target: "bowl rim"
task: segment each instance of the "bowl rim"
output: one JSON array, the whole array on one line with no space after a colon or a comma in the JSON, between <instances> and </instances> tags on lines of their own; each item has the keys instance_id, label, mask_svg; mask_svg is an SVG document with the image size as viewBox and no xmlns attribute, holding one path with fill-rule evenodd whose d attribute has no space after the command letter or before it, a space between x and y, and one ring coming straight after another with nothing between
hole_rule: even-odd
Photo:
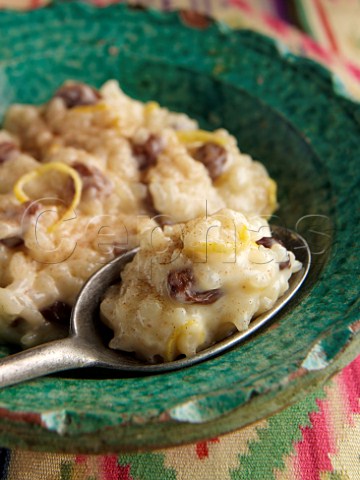
<instances>
[{"instance_id":1,"label":"bowl rim","mask_svg":"<svg viewBox=\"0 0 360 480\"><path fill-rule=\"evenodd\" d=\"M188 391L186 399L163 410L149 411L147 417L137 416L134 410L132 417L122 416L116 411L100 415L87 410L82 412L73 410L67 402L50 411L36 409L36 399L40 392L55 392L65 388L76 395L76 380L50 377L38 380L27 385L15 386L3 392L0 401L0 442L5 446L20 446L38 450L87 453L147 449L174 446L223 434L247 425L278 411L303 397L304 393L320 386L333 375L357 356L359 349L359 318L351 312L351 318L344 326L333 333L334 342L328 342L324 335L319 335L317 343L309 346L306 357L315 362L293 368L285 383L279 382L264 384L265 391L258 390L257 386L232 384L227 391L201 393L194 391L194 385ZM253 61L247 68L255 70L259 56L265 56L284 68L296 86L290 87L294 93L301 83L312 86L308 93L303 88L302 95L292 97L293 109L289 109L289 98L278 91L275 96L271 83L265 80L259 85L254 78L241 77L238 66L222 71L215 72L211 69L214 64L197 66L193 63L185 67L209 75L226 85L243 89L252 96L258 96L269 108L288 119L323 158L329 147L329 138L320 138L321 117L311 120L317 122L314 134L305 128L309 113L302 108L305 99L316 104L317 100L314 94L329 96L329 103L336 105L343 115L339 124L342 129L351 124L354 131L360 132L360 104L354 102L342 91L337 90L337 82L326 68L311 60L294 55L280 48L277 41L249 30L239 31L227 29L224 25L215 21L206 30L196 31L182 23L177 12L162 12L150 9L138 10L123 4L116 4L101 9L102 13L97 16L98 21L112 15L117 19L122 15L132 18L134 22L154 22L161 32L161 25L176 32L192 32L195 36L217 41L224 37L228 43L231 57L245 51L253 53ZM21 14L23 24L42 21L45 25L59 16L83 13L87 21L97 15L97 7L81 2L68 3L58 0L42 10L21 13L8 11L0 13L0 22L16 21ZM321 344L328 358L322 368L316 368L316 346ZM335 195L344 195L348 188L339 181L335 186ZM22 394L32 398L32 404L26 407L19 400ZM348 159L348 170L355 169L355 152ZM338 171L335 160L340 161L340 145L339 152L335 152L331 169ZM107 380L108 388L114 388L122 379ZM81 380L85 390L94 388L90 380ZM341 199L336 206L340 218L345 204ZM175 377L172 373L163 381L169 388ZM0 59L0 71L7 68L9 61ZM214 61L221 65L221 53L214 53ZM177 381L186 381L186 376L193 373L186 372L181 374ZM171 61L182 68L184 63L172 57ZM341 274L347 274L345 267L337 265ZM285 88L284 80L280 77L277 81ZM355 193L355 201L359 201L359 193ZM324 279L330 283L329 276ZM331 136L330 129L326 134Z\"/></svg>"}]
</instances>

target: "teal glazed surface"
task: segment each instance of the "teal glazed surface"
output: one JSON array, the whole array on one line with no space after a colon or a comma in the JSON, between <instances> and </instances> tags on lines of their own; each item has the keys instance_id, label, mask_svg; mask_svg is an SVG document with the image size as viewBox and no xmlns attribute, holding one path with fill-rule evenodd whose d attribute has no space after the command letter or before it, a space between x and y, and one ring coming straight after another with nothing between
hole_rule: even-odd
<instances>
[{"instance_id":1,"label":"teal glazed surface","mask_svg":"<svg viewBox=\"0 0 360 480\"><path fill-rule=\"evenodd\" d=\"M301 398L305 392L317 387L359 353L359 259L356 248L360 234L359 208L360 106L334 90L332 75L315 63L286 53L274 41L249 31L231 31L223 25L212 23L208 28L200 30L183 25L177 14L135 9L120 5L97 9L86 4L56 2L52 7L26 13L2 12L0 16L0 116L12 102L44 102L65 79L73 78L98 86L109 78L117 78L125 92L141 100L155 99L161 104L194 116L207 128L225 127L238 138L241 149L262 161L278 183L280 208L272 220L298 230L308 239L315 259L310 276L298 297L266 328L241 345L212 360L185 370L156 376L122 378L106 371L88 371L44 378L0 391L0 444L44 450L78 452L99 452L154 448L180 444L229 432L269 415ZM4 345L0 352L4 356L10 350Z\"/></svg>"}]
</instances>

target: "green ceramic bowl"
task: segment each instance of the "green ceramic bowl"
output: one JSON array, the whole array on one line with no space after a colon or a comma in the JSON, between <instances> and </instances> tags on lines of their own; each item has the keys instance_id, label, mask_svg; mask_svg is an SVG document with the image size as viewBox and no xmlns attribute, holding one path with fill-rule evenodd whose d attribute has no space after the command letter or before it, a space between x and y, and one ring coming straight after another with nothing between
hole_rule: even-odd
<instances>
[{"instance_id":1,"label":"green ceramic bowl","mask_svg":"<svg viewBox=\"0 0 360 480\"><path fill-rule=\"evenodd\" d=\"M239 346L207 362L181 371L146 377L115 377L109 372L82 372L44 378L0 391L0 445L73 452L100 452L171 446L228 432L271 414L299 399L306 391L317 386L355 357L359 349L359 303L357 287L359 264L356 246L360 233L359 208L360 106L333 89L339 83L325 70L313 62L295 57L271 40L249 31L231 31L223 25L211 24L200 30L183 24L177 13L162 13L117 6L98 9L85 4L56 2L52 7L26 13L4 12L0 14L0 114L15 101L35 103L46 101L59 84L70 78L86 81L97 86L109 78L117 78L127 93L142 100L155 99L161 104L195 117L207 128L226 127L237 137L242 150L263 161L279 185L280 208L273 220L299 230L309 241L314 259L310 277L299 295L270 325ZM0 353L9 353L5 345Z\"/></svg>"}]
</instances>

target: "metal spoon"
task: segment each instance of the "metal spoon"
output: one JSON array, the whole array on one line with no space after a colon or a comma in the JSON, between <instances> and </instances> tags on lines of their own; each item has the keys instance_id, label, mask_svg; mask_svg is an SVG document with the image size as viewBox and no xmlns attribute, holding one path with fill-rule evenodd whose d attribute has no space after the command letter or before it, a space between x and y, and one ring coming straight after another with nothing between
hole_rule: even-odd
<instances>
[{"instance_id":1,"label":"metal spoon","mask_svg":"<svg viewBox=\"0 0 360 480\"><path fill-rule=\"evenodd\" d=\"M108 287L118 281L125 264L132 260L138 249L132 250L118 257L98 270L86 283L79 294L72 312L70 333L69 337L44 344L4 358L0 360L0 388L52 373L86 367L99 367L137 373L161 373L190 366L214 356L233 346L243 340L267 322L284 307L299 289L309 271L311 258L309 247L304 239L300 235L278 226L272 228L274 237L281 240L287 249L293 252L303 265L300 271L291 276L289 289L276 303L272 309L254 319L247 330L234 334L189 358L179 359L171 362L155 364L146 364L129 355L119 351L111 350L105 343L96 326L99 322L98 315L98 308L102 298Z\"/></svg>"}]
</instances>

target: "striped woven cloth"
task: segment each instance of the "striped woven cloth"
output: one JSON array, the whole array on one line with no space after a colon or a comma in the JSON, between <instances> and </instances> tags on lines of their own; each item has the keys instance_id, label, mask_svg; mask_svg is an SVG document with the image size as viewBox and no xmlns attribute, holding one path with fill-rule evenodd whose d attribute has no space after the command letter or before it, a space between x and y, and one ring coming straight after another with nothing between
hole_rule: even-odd
<instances>
[{"instance_id":1,"label":"striped woven cloth","mask_svg":"<svg viewBox=\"0 0 360 480\"><path fill-rule=\"evenodd\" d=\"M31 452L18 449L0 449L0 480L221 480L225 479L262 480L360 480L360 362L359 358L343 370L321 389L307 396L302 401L274 416L230 434L185 446L143 453L108 455L71 455ZM323 63L335 72L354 96L360 98L360 28L356 27L360 11L359 0L300 0L294 1L264 0L148 0L142 3L160 8L187 8L211 15L237 28L252 28L282 40L296 53L307 55ZM23 8L38 8L49 2L45 0L0 0L0 7ZM94 0L101 7L115 0ZM289 24L297 24L313 36L309 36Z\"/></svg>"},{"instance_id":2,"label":"striped woven cloth","mask_svg":"<svg viewBox=\"0 0 360 480\"><path fill-rule=\"evenodd\" d=\"M72 455L41 453L19 450L0 450L0 480L231 480L360 480L360 357L334 377L324 388L309 395L302 401L267 419L230 434L185 446L143 453L108 455Z\"/></svg>"},{"instance_id":3,"label":"striped woven cloth","mask_svg":"<svg viewBox=\"0 0 360 480\"><path fill-rule=\"evenodd\" d=\"M251 28L276 38L283 42L295 53L307 56L323 64L335 73L353 96L360 99L360 0L128 0L128 3L142 4L161 9L189 9L198 11L214 17L226 23L235 28ZM0 7L23 8L41 8L52 0L0 0ZM111 4L121 0L84 0L102 7Z\"/></svg>"}]
</instances>

